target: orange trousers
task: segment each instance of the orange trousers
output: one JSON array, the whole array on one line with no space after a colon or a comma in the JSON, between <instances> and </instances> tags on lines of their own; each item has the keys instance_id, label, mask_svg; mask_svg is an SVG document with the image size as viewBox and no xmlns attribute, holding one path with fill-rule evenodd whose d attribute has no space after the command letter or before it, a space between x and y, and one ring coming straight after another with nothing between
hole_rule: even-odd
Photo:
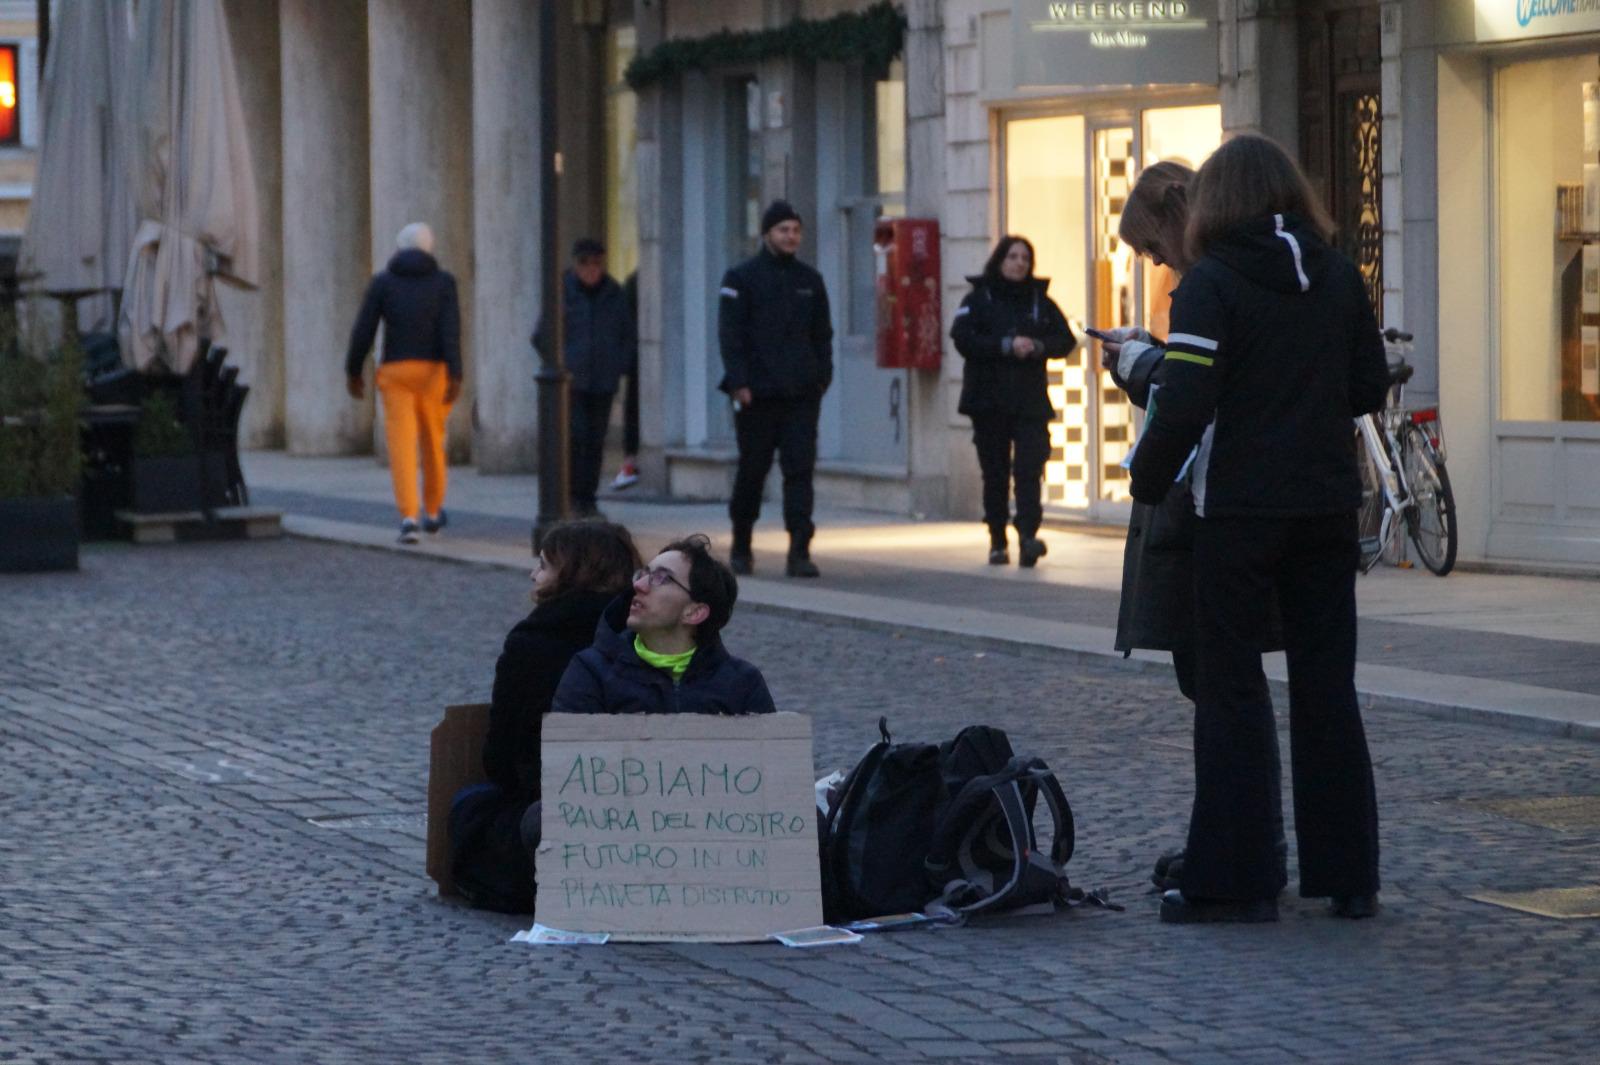
<instances>
[{"instance_id":1,"label":"orange trousers","mask_svg":"<svg viewBox=\"0 0 1600 1065\"><path fill-rule=\"evenodd\" d=\"M447 488L446 422L450 407L445 401L448 379L446 364L430 360L403 360L379 365L375 381L383 402L387 448L396 504L402 518L419 518L418 461L420 447L423 489L421 502L429 515L437 515L443 507Z\"/></svg>"}]
</instances>

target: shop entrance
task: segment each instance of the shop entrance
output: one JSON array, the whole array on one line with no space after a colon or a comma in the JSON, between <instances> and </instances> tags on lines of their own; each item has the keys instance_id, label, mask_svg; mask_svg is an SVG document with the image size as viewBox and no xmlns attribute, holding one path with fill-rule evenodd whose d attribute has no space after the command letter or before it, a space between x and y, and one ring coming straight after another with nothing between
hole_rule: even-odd
<instances>
[{"instance_id":1,"label":"shop entrance","mask_svg":"<svg viewBox=\"0 0 1600 1065\"><path fill-rule=\"evenodd\" d=\"M1168 158L1197 167L1221 141L1220 107L1212 103L1188 106L1130 107L1075 114L1014 116L1004 121L1004 231L1029 237L1037 249L1036 273L1051 278L1050 292L1082 340L1085 324L1103 329L1138 324L1164 336L1168 295L1175 280L1168 271L1142 266L1116 236L1123 207L1141 166ZM1049 364L1050 395L1058 417L1051 427L1051 452L1045 471L1045 503L1053 512L1095 520L1124 520L1129 506L1128 475L1122 464L1136 438L1143 417L1098 365L1098 348L1085 342L1066 359Z\"/></svg>"}]
</instances>

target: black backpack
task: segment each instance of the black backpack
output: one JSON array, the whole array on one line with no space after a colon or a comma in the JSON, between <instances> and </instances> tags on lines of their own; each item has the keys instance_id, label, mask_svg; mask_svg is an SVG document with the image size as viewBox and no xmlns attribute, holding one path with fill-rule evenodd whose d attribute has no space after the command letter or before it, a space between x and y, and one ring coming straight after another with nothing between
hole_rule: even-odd
<instances>
[{"instance_id":1,"label":"black backpack","mask_svg":"<svg viewBox=\"0 0 1600 1065\"><path fill-rule=\"evenodd\" d=\"M1075 832L1071 808L1056 778L1041 759L1013 756L999 771L970 778L946 806L930 841L925 867L931 893L936 896L928 909L963 914L1040 907L1083 900L1084 894L1071 886L1064 869L1074 850ZM1048 855L1040 852L1034 824L1035 803L1042 796L1053 821L1053 837Z\"/></svg>"},{"instance_id":2,"label":"black backpack","mask_svg":"<svg viewBox=\"0 0 1600 1065\"><path fill-rule=\"evenodd\" d=\"M879 718L880 738L844 780L820 836L825 918L834 923L920 910L943 891L943 884L931 887L926 868L932 844L952 802L972 780L997 774L1015 757L1005 732L985 726L969 726L943 745L893 742L885 719Z\"/></svg>"}]
</instances>

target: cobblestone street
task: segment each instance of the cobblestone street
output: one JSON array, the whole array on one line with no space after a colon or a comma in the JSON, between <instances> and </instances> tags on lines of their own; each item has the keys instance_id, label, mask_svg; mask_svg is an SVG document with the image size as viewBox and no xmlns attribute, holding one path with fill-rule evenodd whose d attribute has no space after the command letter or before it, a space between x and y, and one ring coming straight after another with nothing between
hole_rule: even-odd
<instances>
[{"instance_id":1,"label":"cobblestone street","mask_svg":"<svg viewBox=\"0 0 1600 1065\"><path fill-rule=\"evenodd\" d=\"M1600 745L1386 711L1368 714L1383 823L1384 911L1376 921L1336 922L1288 890L1277 926L1163 927L1146 877L1154 855L1181 842L1192 778L1187 705L1167 678L741 610L727 632L729 648L763 668L779 708L814 715L818 773L851 766L886 714L898 739L941 739L975 721L1004 726L1018 750L1039 753L1060 776L1077 817L1074 883L1107 889L1127 912L1089 910L869 938L856 946L797 952L774 945L531 948L505 940L526 922L440 902L422 869L428 735L447 703L485 700L503 634L528 608L527 581L509 572L290 539L272 543L86 547L80 574L0 579L0 1062L877 1062L929 1060L1043 1062L1570 1062L1594 1057L1600 920L1548 920L1469 900L1467 893L1600 884L1600 826L1542 827L1493 812L1492 800L1600 794Z\"/></svg>"}]
</instances>

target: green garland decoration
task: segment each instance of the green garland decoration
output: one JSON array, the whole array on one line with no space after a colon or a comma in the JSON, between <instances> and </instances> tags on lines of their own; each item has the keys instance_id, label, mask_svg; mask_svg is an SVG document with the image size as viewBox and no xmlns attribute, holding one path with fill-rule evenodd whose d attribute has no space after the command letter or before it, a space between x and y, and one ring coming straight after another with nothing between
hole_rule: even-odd
<instances>
[{"instance_id":1,"label":"green garland decoration","mask_svg":"<svg viewBox=\"0 0 1600 1065\"><path fill-rule=\"evenodd\" d=\"M624 74L628 86L636 92L690 70L704 70L784 56L821 61L860 62L873 74L882 75L903 50L906 22L903 13L887 0L860 11L845 13L823 20L797 20L781 27L757 31L724 31L702 38L667 41L631 61Z\"/></svg>"}]
</instances>

